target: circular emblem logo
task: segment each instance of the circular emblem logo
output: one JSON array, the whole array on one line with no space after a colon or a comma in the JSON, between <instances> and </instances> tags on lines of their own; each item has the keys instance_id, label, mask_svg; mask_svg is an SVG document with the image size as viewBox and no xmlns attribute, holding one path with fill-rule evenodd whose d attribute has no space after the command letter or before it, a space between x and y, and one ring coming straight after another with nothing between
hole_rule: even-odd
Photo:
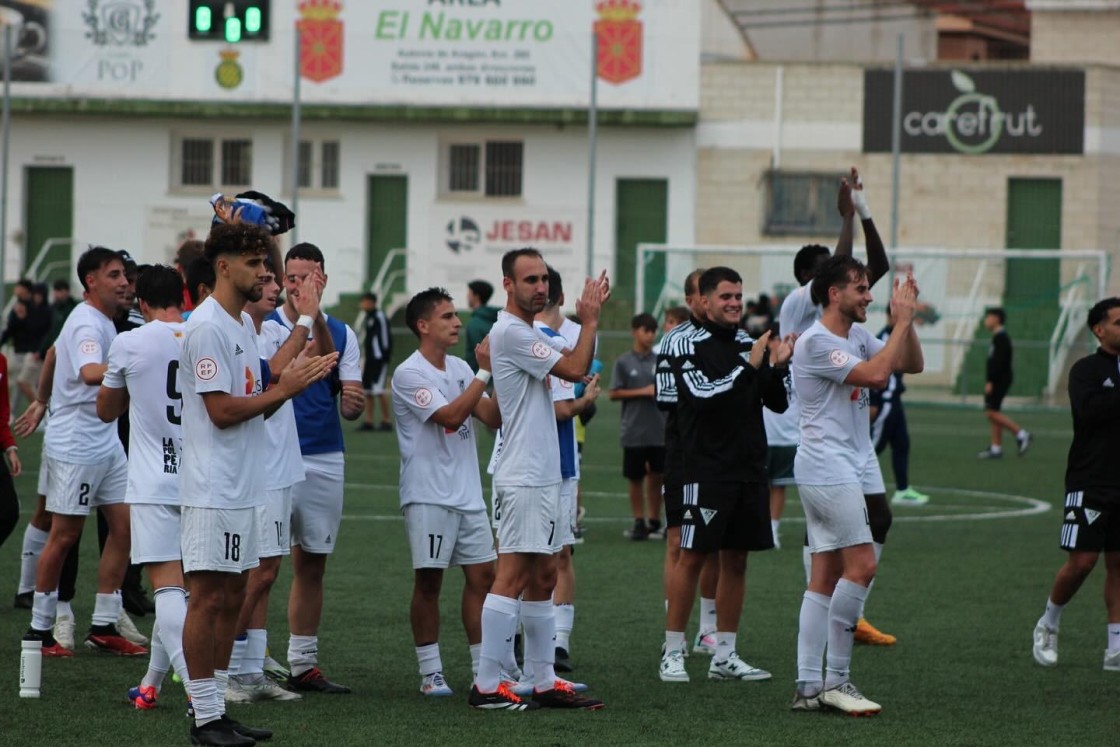
<instances>
[{"instance_id":1,"label":"circular emblem logo","mask_svg":"<svg viewBox=\"0 0 1120 747\"><path fill-rule=\"evenodd\" d=\"M547 359L551 353L551 347L546 343L542 341L538 341L533 343L531 350L532 355L536 358L541 359Z\"/></svg>"},{"instance_id":2,"label":"circular emblem logo","mask_svg":"<svg viewBox=\"0 0 1120 747\"><path fill-rule=\"evenodd\" d=\"M196 362L195 371L196 377L207 382L216 376L218 368L216 362L210 358L203 358Z\"/></svg>"},{"instance_id":3,"label":"circular emblem logo","mask_svg":"<svg viewBox=\"0 0 1120 747\"><path fill-rule=\"evenodd\" d=\"M844 367L850 359L850 354L838 349L832 351L829 355L830 360L833 365L837 367Z\"/></svg>"},{"instance_id":4,"label":"circular emblem logo","mask_svg":"<svg viewBox=\"0 0 1120 747\"><path fill-rule=\"evenodd\" d=\"M99 346L97 342L92 340L85 340L80 343L79 349L81 353L89 355L96 354L99 350Z\"/></svg>"},{"instance_id":5,"label":"circular emblem logo","mask_svg":"<svg viewBox=\"0 0 1120 747\"><path fill-rule=\"evenodd\" d=\"M573 383L564 379L560 379L560 384L561 388L568 389L572 389L574 385Z\"/></svg>"},{"instance_id":6,"label":"circular emblem logo","mask_svg":"<svg viewBox=\"0 0 1120 747\"><path fill-rule=\"evenodd\" d=\"M432 402L433 396L431 391L425 388L422 388L417 390L414 396L415 401L419 406L424 407L428 406Z\"/></svg>"},{"instance_id":7,"label":"circular emblem logo","mask_svg":"<svg viewBox=\"0 0 1120 747\"><path fill-rule=\"evenodd\" d=\"M449 249L456 254L471 251L480 243L482 235L479 227L475 221L469 217L463 216L448 222L446 229L446 244Z\"/></svg>"}]
</instances>

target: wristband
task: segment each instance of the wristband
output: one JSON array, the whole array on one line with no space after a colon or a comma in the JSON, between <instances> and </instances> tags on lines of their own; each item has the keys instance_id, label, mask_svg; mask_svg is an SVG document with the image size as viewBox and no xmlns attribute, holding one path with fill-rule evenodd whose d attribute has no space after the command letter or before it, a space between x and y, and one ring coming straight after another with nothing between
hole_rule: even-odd
<instances>
[{"instance_id":1,"label":"wristband","mask_svg":"<svg viewBox=\"0 0 1120 747\"><path fill-rule=\"evenodd\" d=\"M862 220L870 220L872 216L865 193L862 189L853 189L851 193L852 197L853 206Z\"/></svg>"},{"instance_id":2,"label":"wristband","mask_svg":"<svg viewBox=\"0 0 1120 747\"><path fill-rule=\"evenodd\" d=\"M479 369L473 378L480 381L485 385L489 383L492 375L491 372L484 369Z\"/></svg>"},{"instance_id":3,"label":"wristband","mask_svg":"<svg viewBox=\"0 0 1120 747\"><path fill-rule=\"evenodd\" d=\"M295 326L301 326L305 328L310 332L312 328L313 324L313 320L311 316L304 314L299 316Z\"/></svg>"}]
</instances>

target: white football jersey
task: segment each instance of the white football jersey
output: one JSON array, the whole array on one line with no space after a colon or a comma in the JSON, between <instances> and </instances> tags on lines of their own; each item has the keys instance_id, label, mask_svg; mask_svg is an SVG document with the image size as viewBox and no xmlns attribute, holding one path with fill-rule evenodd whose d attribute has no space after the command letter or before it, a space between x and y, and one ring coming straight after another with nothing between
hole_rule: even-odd
<instances>
[{"instance_id":1,"label":"white football jersey","mask_svg":"<svg viewBox=\"0 0 1120 747\"><path fill-rule=\"evenodd\" d=\"M780 414L774 412L766 407L762 407L763 418L767 440L769 446L796 446L800 439L799 425L800 411L796 404L796 397L792 384L792 375L787 375L784 381L787 393L788 407L786 411Z\"/></svg>"},{"instance_id":2,"label":"white football jersey","mask_svg":"<svg viewBox=\"0 0 1120 747\"><path fill-rule=\"evenodd\" d=\"M103 386L114 389L126 388L129 396L128 416L130 425L126 503L179 505L180 472L183 449L181 422L182 402L178 374L185 324L153 321L138 328L118 335L111 344Z\"/></svg>"},{"instance_id":3,"label":"white football jersey","mask_svg":"<svg viewBox=\"0 0 1120 747\"><path fill-rule=\"evenodd\" d=\"M791 368L794 389L800 405L800 441L795 462L795 479L798 485L828 485L860 483L871 452L869 419L868 415L869 393L866 388L845 384L844 380L860 362L868 360L883 348L885 344L859 325L853 325L846 339L833 334L819 322L815 322L797 341Z\"/></svg>"},{"instance_id":4,"label":"white football jersey","mask_svg":"<svg viewBox=\"0 0 1120 747\"><path fill-rule=\"evenodd\" d=\"M436 368L417 350L395 369L393 378L392 399L401 459L399 487L401 507L414 503L433 504L461 512L485 510L479 469L477 447L472 418L468 417L457 430L446 429L431 419L433 413L457 399L474 379L474 372L464 360L448 354L443 370Z\"/></svg>"},{"instance_id":5,"label":"white football jersey","mask_svg":"<svg viewBox=\"0 0 1120 747\"><path fill-rule=\"evenodd\" d=\"M305 474L300 448L293 403L289 399L264 422L268 436L268 451L265 469L266 473L265 488L269 490L282 489L303 481ZM275 320L264 320L259 335L260 355L270 361L290 335L290 330Z\"/></svg>"},{"instance_id":6,"label":"white football jersey","mask_svg":"<svg viewBox=\"0 0 1120 747\"><path fill-rule=\"evenodd\" d=\"M556 350L530 325L505 311L501 311L489 335L494 386L503 420L502 430L503 444L494 472L494 484L500 486L543 486L560 483L560 457L551 392L546 380L552 368L563 356Z\"/></svg>"},{"instance_id":7,"label":"white football jersey","mask_svg":"<svg viewBox=\"0 0 1120 747\"><path fill-rule=\"evenodd\" d=\"M264 502L264 469L268 439L263 414L221 430L211 421L202 398L203 393L222 392L237 397L257 396L263 392L260 358L255 327L250 317L242 311L238 320L228 314L214 298L209 297L193 311L187 323L179 373L183 400L182 423L184 454L180 496L183 506L228 509L252 507Z\"/></svg>"},{"instance_id":8,"label":"white football jersey","mask_svg":"<svg viewBox=\"0 0 1120 747\"><path fill-rule=\"evenodd\" d=\"M117 435L116 422L103 423L96 413L96 399L100 384L88 385L81 380L80 371L84 365L105 363L116 332L111 319L88 303L80 303L68 316L55 343L56 361L48 423L44 440L44 450L47 456L61 461L82 464L94 464L108 461L114 453L123 449Z\"/></svg>"},{"instance_id":9,"label":"white football jersey","mask_svg":"<svg viewBox=\"0 0 1120 747\"><path fill-rule=\"evenodd\" d=\"M779 312L779 327L780 333L783 337L792 333L800 334L807 330L821 315L821 307L813 303L810 291L810 284L806 284L795 289L784 299Z\"/></svg>"}]
</instances>

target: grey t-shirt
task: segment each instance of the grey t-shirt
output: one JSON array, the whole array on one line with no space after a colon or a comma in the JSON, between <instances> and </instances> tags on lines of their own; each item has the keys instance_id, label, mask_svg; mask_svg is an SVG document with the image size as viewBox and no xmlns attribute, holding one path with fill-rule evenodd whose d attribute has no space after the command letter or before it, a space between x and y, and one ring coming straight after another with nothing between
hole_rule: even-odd
<instances>
[{"instance_id":1,"label":"grey t-shirt","mask_svg":"<svg viewBox=\"0 0 1120 747\"><path fill-rule=\"evenodd\" d=\"M652 396L648 398L622 400L620 439L623 448L651 446L664 446L665 426L665 413L660 410ZM631 351L621 356L615 363L611 383L611 389L640 389L654 384L657 357L654 351L644 355Z\"/></svg>"}]
</instances>

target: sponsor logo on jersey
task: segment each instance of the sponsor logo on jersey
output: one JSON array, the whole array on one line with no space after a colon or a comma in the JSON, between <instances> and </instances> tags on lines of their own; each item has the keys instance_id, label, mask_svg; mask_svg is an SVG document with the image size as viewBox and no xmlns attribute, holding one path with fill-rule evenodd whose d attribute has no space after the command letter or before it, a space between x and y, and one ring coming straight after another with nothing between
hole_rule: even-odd
<instances>
[{"instance_id":1,"label":"sponsor logo on jersey","mask_svg":"<svg viewBox=\"0 0 1120 747\"><path fill-rule=\"evenodd\" d=\"M433 401L433 394L429 389L423 388L419 388L414 395L415 402L421 407L426 407Z\"/></svg>"},{"instance_id":2,"label":"sponsor logo on jersey","mask_svg":"<svg viewBox=\"0 0 1120 747\"><path fill-rule=\"evenodd\" d=\"M837 367L843 367L849 362L850 356L847 352L837 349L830 352L829 355L830 362Z\"/></svg>"},{"instance_id":3,"label":"sponsor logo on jersey","mask_svg":"<svg viewBox=\"0 0 1120 747\"><path fill-rule=\"evenodd\" d=\"M546 359L550 356L552 348L548 344L541 341L537 341L532 344L531 353L535 358L542 359Z\"/></svg>"},{"instance_id":4,"label":"sponsor logo on jersey","mask_svg":"<svg viewBox=\"0 0 1120 747\"><path fill-rule=\"evenodd\" d=\"M198 360L195 366L195 374L197 378L204 381L208 381L214 378L218 371L217 363L211 358L206 357Z\"/></svg>"}]
</instances>

